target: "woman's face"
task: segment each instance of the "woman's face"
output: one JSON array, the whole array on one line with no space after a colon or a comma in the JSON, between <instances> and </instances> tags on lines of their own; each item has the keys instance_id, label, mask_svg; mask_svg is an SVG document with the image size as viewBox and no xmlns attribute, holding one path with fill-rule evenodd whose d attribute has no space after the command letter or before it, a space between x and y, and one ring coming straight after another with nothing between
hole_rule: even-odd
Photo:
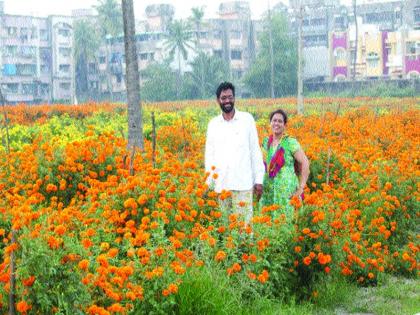
<instances>
[{"instance_id":1,"label":"woman's face","mask_svg":"<svg viewBox=\"0 0 420 315\"><path fill-rule=\"evenodd\" d=\"M278 135L280 135L284 132L286 125L285 126L283 115L279 113L275 113L277 114L274 114L270 122L271 127L273 134Z\"/></svg>"}]
</instances>

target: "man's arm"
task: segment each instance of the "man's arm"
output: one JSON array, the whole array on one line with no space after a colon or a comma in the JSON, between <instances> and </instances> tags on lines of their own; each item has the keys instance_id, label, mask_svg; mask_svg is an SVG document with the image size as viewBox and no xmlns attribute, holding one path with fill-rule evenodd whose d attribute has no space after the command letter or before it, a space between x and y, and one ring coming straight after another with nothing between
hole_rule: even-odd
<instances>
[{"instance_id":1,"label":"man's arm","mask_svg":"<svg viewBox=\"0 0 420 315\"><path fill-rule=\"evenodd\" d=\"M214 133L211 122L208 125L206 137L205 154L205 171L211 173L212 169L211 171L212 166L214 166L214 151L215 149L214 144L215 146L214 139ZM210 175L208 179L207 178L207 183L210 183L211 179Z\"/></svg>"}]
</instances>

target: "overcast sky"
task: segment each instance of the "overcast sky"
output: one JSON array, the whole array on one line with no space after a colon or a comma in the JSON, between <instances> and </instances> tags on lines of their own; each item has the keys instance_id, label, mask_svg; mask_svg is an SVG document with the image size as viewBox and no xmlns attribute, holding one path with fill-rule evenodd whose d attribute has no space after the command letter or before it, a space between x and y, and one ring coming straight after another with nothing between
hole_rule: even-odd
<instances>
[{"instance_id":1,"label":"overcast sky","mask_svg":"<svg viewBox=\"0 0 420 315\"><path fill-rule=\"evenodd\" d=\"M98 0L4 0L4 8L6 14L14 14L27 15L44 16L56 14L61 15L71 15L72 9L88 8L98 3ZM205 6L205 17L215 17L219 4L223 1L199 0L190 1L186 0L176 0L168 1L162 0L158 1L148 0L134 0L135 16L140 19L146 18L144 13L146 6L150 4L167 3L171 3L175 8L175 17L177 18L182 17L183 18L191 15L191 7L196 7ZM262 12L266 10L268 6L268 0L249 0L251 10L253 18L259 18ZM277 3L277 1L270 0L270 4Z\"/></svg>"},{"instance_id":2,"label":"overcast sky","mask_svg":"<svg viewBox=\"0 0 420 315\"><path fill-rule=\"evenodd\" d=\"M3 0L5 13L9 14L43 16L54 15L71 15L71 11L74 9L89 8L93 5L97 4L98 0ZM145 19L145 7L150 4L166 3L170 3L175 6L175 18L184 18L191 15L191 7L196 7L205 6L205 17L215 17L219 4L224 1L212 0L196 0L192 1L184 0L176 0L168 1L162 0L158 1L148 0L134 0L135 14L137 19ZM255 19L260 18L261 14L268 8L268 2L271 5L281 2L288 3L288 0L249 0L252 16ZM348 2L352 0L341 0L342 3Z\"/></svg>"}]
</instances>

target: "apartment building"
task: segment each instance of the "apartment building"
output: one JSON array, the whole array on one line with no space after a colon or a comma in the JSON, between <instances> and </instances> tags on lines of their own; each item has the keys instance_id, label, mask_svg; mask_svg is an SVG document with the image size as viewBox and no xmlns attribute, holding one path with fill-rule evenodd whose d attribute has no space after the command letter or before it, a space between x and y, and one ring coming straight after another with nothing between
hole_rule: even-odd
<instances>
[{"instance_id":1,"label":"apartment building","mask_svg":"<svg viewBox=\"0 0 420 315\"><path fill-rule=\"evenodd\" d=\"M209 54L218 56L225 60L229 66L230 72L226 77L236 83L238 95L245 92L241 83L241 79L250 66L255 57L256 47L255 22L251 20L251 14L248 1L233 1L220 4L218 13L219 17L203 21L203 25L198 34L199 42L199 49ZM169 53L165 46L166 34L169 23L173 20L175 10L173 6L166 4L157 4L146 7L146 21L137 22L136 44L137 48L139 69L143 70L153 62L161 62L169 57ZM125 64L124 41L123 35L115 38L108 38L99 50L98 56L99 88L100 93L110 96L114 99L121 99L125 97ZM181 72L184 73L192 70L189 64L197 55L197 49L194 47L187 50L187 60L181 59ZM174 70L178 70L178 61L174 59L170 65ZM140 75L141 85L143 79Z\"/></svg>"},{"instance_id":2,"label":"apartment building","mask_svg":"<svg viewBox=\"0 0 420 315\"><path fill-rule=\"evenodd\" d=\"M72 22L71 18L62 16L51 16L47 18L40 18L29 16L10 15L2 13L0 17L0 43L1 47L0 58L1 71L0 76L0 82L3 95L8 103L18 103L22 102L29 103L73 102L74 90L74 66L72 54L73 39Z\"/></svg>"}]
</instances>

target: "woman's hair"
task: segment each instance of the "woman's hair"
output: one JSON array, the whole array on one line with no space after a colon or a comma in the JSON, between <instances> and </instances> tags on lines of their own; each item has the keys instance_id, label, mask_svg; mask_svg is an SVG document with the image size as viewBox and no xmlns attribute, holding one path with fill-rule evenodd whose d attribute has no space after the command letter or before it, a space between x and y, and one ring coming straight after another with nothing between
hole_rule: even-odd
<instances>
[{"instance_id":1,"label":"woman's hair","mask_svg":"<svg viewBox=\"0 0 420 315\"><path fill-rule=\"evenodd\" d=\"M284 124L286 124L288 120L288 117L285 111L281 109L278 109L270 113L269 118L270 123L272 119L275 114L281 114L283 116Z\"/></svg>"}]
</instances>

